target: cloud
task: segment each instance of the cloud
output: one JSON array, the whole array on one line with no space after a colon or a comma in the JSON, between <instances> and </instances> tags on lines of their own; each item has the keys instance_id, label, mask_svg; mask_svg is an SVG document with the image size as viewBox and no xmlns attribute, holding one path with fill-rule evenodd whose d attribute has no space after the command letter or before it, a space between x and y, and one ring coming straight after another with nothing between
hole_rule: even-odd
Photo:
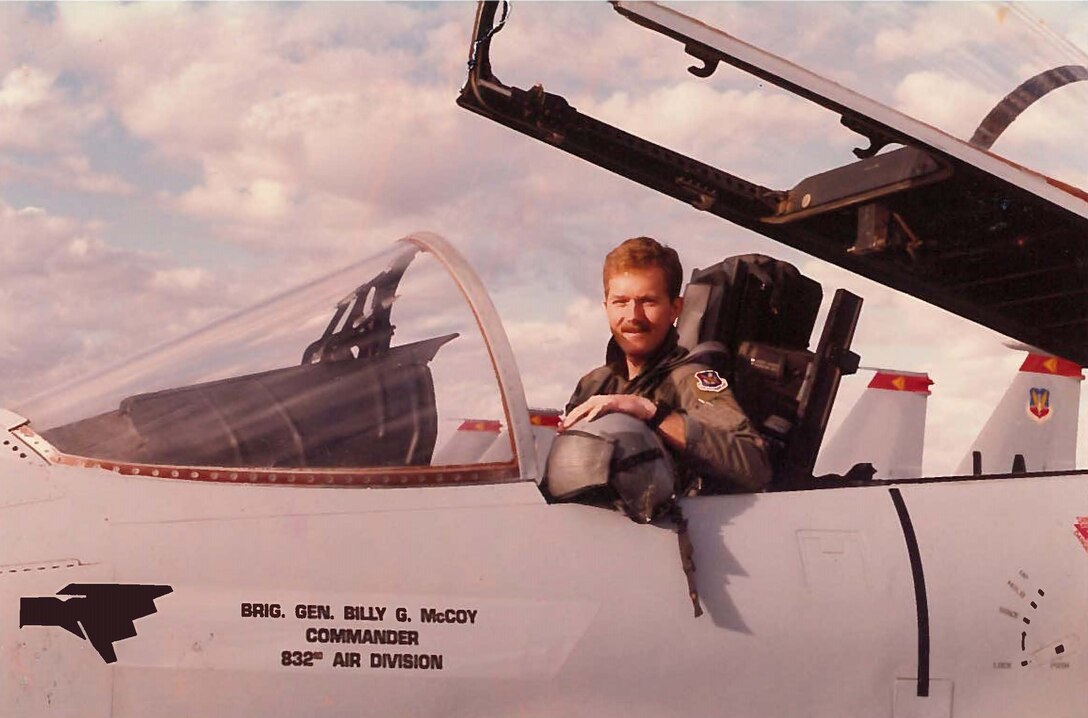
<instances>
[{"instance_id":1,"label":"cloud","mask_svg":"<svg viewBox=\"0 0 1088 718\"><path fill-rule=\"evenodd\" d=\"M969 138L978 124L994 104L990 94L968 81L936 71L923 71L906 75L895 89L896 106L900 111L961 138Z\"/></svg>"},{"instance_id":2,"label":"cloud","mask_svg":"<svg viewBox=\"0 0 1088 718\"><path fill-rule=\"evenodd\" d=\"M178 198L175 206L182 212L208 219L222 219L250 223L275 223L286 216L295 200L293 196L295 191L287 185L269 177L238 176L235 172L213 171L206 183L187 192Z\"/></svg>"},{"instance_id":3,"label":"cloud","mask_svg":"<svg viewBox=\"0 0 1088 718\"><path fill-rule=\"evenodd\" d=\"M919 56L936 55L971 44L999 44L1003 36L1007 37L1010 32L998 8L981 4L960 3L946 6L931 6L914 13L908 25L883 28L876 32L873 41L876 60L886 62L907 59L917 60Z\"/></svg>"},{"instance_id":4,"label":"cloud","mask_svg":"<svg viewBox=\"0 0 1088 718\"><path fill-rule=\"evenodd\" d=\"M49 101L53 79L44 73L27 66L22 66L8 73L0 84L0 106L7 112L21 112L38 107Z\"/></svg>"},{"instance_id":5,"label":"cloud","mask_svg":"<svg viewBox=\"0 0 1088 718\"><path fill-rule=\"evenodd\" d=\"M196 292L201 285L212 281L203 270L174 265L162 256L112 247L107 240L109 229L102 223L54 215L35 207L16 208L0 200L0 359L5 367L4 401L10 406L11 401L44 390L57 381L138 352L145 347L199 325L241 301L249 287L242 277L221 283L217 292Z\"/></svg>"},{"instance_id":6,"label":"cloud","mask_svg":"<svg viewBox=\"0 0 1088 718\"><path fill-rule=\"evenodd\" d=\"M155 289L183 295L188 295L209 288L213 281L208 272L200 268L190 267L179 267L179 268L155 270L150 279L150 286Z\"/></svg>"},{"instance_id":7,"label":"cloud","mask_svg":"<svg viewBox=\"0 0 1088 718\"><path fill-rule=\"evenodd\" d=\"M787 171L766 161L768 157L807 142L814 137L824 137L844 134L835 115L811 103L774 88L749 90L721 89L696 80L684 80L675 84L658 87L635 98L626 92L618 92L600 102L587 105L588 113L640 136L708 163L729 168L731 172L748 175L758 181L793 184L808 169L792 163Z\"/></svg>"},{"instance_id":8,"label":"cloud","mask_svg":"<svg viewBox=\"0 0 1088 718\"><path fill-rule=\"evenodd\" d=\"M95 169L82 147L82 138L94 136L108 116L108 111L95 99L66 84L60 73L34 65L23 64L8 71L0 80L0 166L5 170L2 181L6 183L25 182L85 193L118 196L132 195L136 189L116 174Z\"/></svg>"},{"instance_id":9,"label":"cloud","mask_svg":"<svg viewBox=\"0 0 1088 718\"><path fill-rule=\"evenodd\" d=\"M95 195L130 196L136 193L136 188L116 174L96 171L91 166L90 159L78 153L47 158L36 163L0 160L0 167L5 171L0 181L8 185L18 182L26 182L43 184L58 188Z\"/></svg>"},{"instance_id":10,"label":"cloud","mask_svg":"<svg viewBox=\"0 0 1088 718\"><path fill-rule=\"evenodd\" d=\"M214 224L217 238L250 246L295 247L300 236L317 251L343 247L356 238L360 227L406 212L418 214L461 193L465 168L483 158L482 169L503 167L503 158L483 153L463 141L465 121L452 104L464 63L453 58L452 47L464 43L465 21L450 22L451 10L392 5L369 8L305 6L176 7L152 9L119 7L62 8L58 24L70 51L109 100L126 133L149 146L151 155L179 167L198 168L196 182L183 190L159 195L162 208ZM436 77L428 64L440 47L446 61Z\"/></svg>"},{"instance_id":11,"label":"cloud","mask_svg":"<svg viewBox=\"0 0 1088 718\"><path fill-rule=\"evenodd\" d=\"M563 409L572 392L579 377L603 362L605 347L609 334L601 302L578 296L564 305L553 305L555 317L549 320L509 320L505 322L506 330L517 358L529 404L534 407Z\"/></svg>"},{"instance_id":12,"label":"cloud","mask_svg":"<svg viewBox=\"0 0 1088 718\"><path fill-rule=\"evenodd\" d=\"M540 81L549 91L565 94L562 88L583 87L596 95L607 94L621 87L643 87L681 75L691 60L678 45L657 35L640 30L631 23L620 18L611 7L604 4L575 3L527 4L512 7L510 20L492 42L492 61L502 81L525 87ZM461 56L467 55L467 26L466 24ZM578 58L576 63L563 62L562 58Z\"/></svg>"},{"instance_id":13,"label":"cloud","mask_svg":"<svg viewBox=\"0 0 1088 718\"><path fill-rule=\"evenodd\" d=\"M96 102L69 97L58 85L56 74L28 64L24 64L6 72L0 80L0 151L13 151L52 152L61 149L70 151L75 145L75 139L85 128L95 125L103 119L105 112Z\"/></svg>"}]
</instances>

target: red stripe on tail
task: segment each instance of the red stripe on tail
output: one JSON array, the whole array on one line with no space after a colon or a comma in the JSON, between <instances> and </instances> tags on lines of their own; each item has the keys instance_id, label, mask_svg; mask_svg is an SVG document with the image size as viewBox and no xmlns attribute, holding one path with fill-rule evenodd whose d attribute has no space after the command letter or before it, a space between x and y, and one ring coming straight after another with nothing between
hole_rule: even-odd
<instances>
[{"instance_id":1,"label":"red stripe on tail","mask_svg":"<svg viewBox=\"0 0 1088 718\"><path fill-rule=\"evenodd\" d=\"M482 431L495 433L499 433L500 429L500 422L495 420L466 420L458 427L458 431Z\"/></svg>"},{"instance_id":2,"label":"red stripe on tail","mask_svg":"<svg viewBox=\"0 0 1088 718\"><path fill-rule=\"evenodd\" d=\"M1082 380L1081 367L1074 362L1058 357L1031 353L1026 358L1020 369L1021 372L1028 372L1077 378Z\"/></svg>"},{"instance_id":3,"label":"red stripe on tail","mask_svg":"<svg viewBox=\"0 0 1088 718\"><path fill-rule=\"evenodd\" d=\"M930 394L929 386L934 383L927 375L905 374L878 371L873 377L868 386L871 389L882 389L915 393Z\"/></svg>"}]
</instances>

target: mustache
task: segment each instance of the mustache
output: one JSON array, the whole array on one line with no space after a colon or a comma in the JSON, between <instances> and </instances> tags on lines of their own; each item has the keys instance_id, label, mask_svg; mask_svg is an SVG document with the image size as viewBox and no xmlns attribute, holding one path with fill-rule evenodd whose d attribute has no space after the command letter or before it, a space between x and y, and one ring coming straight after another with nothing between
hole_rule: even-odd
<instances>
[{"instance_id":1,"label":"mustache","mask_svg":"<svg viewBox=\"0 0 1088 718\"><path fill-rule=\"evenodd\" d=\"M636 320L632 320L621 324L617 329L621 332L644 332L648 331L650 327L647 323Z\"/></svg>"}]
</instances>

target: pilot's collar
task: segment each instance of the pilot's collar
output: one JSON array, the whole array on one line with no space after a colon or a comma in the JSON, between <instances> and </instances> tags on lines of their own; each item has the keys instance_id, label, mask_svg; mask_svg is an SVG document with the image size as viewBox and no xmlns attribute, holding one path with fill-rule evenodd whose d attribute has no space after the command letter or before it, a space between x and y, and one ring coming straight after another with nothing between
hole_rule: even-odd
<instances>
[{"instance_id":1,"label":"pilot's collar","mask_svg":"<svg viewBox=\"0 0 1088 718\"><path fill-rule=\"evenodd\" d=\"M674 326L666 335L661 345L655 353L651 355L645 363L639 376L644 376L654 369L665 360L671 357L678 346L678 334ZM613 373L621 377L625 380L631 380L628 376L626 356L620 348L614 337L609 340L606 350L606 357L605 364L611 369Z\"/></svg>"}]
</instances>

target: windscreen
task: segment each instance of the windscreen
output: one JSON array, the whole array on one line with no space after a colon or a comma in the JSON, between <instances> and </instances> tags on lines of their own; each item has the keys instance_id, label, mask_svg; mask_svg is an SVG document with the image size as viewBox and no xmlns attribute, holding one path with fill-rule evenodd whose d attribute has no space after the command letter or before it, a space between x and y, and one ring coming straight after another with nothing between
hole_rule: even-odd
<instances>
[{"instance_id":1,"label":"windscreen","mask_svg":"<svg viewBox=\"0 0 1088 718\"><path fill-rule=\"evenodd\" d=\"M507 422L492 360L477 320L456 282L438 258L410 243L399 243L391 249L117 365L24 402L17 410L31 420L31 426L60 453L110 462L178 466L321 470L418 467L479 463ZM472 452L446 450L459 442L468 418L487 426L488 445Z\"/></svg>"}]
</instances>

